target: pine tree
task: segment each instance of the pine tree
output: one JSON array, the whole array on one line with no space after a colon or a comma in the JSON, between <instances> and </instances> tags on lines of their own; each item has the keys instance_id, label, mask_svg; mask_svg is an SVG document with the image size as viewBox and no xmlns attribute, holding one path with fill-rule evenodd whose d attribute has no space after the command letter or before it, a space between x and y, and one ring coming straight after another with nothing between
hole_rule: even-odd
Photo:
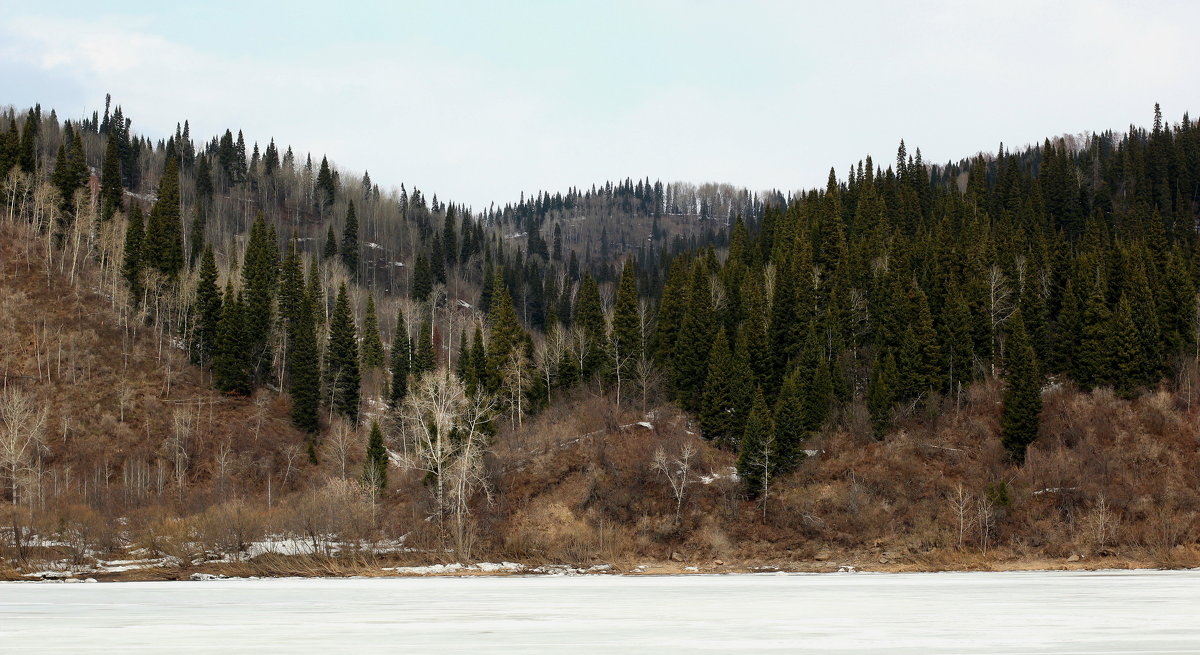
<instances>
[{"instance_id":1,"label":"pine tree","mask_svg":"<svg viewBox=\"0 0 1200 655\"><path fill-rule=\"evenodd\" d=\"M273 321L273 310L279 258L278 246L267 227L261 211L253 223L247 244L242 271L243 298L246 305L246 328L247 351L250 359L248 363L254 379L260 382L269 352L269 343Z\"/></svg>"},{"instance_id":2,"label":"pine tree","mask_svg":"<svg viewBox=\"0 0 1200 655\"><path fill-rule=\"evenodd\" d=\"M411 362L411 352L405 319L402 308L397 311L396 323L391 346L391 392L390 403L393 408L399 408L407 397L408 389L408 379Z\"/></svg>"},{"instance_id":3,"label":"pine tree","mask_svg":"<svg viewBox=\"0 0 1200 655\"><path fill-rule=\"evenodd\" d=\"M123 276L129 286L131 294L135 301L140 300L142 293L142 286L141 275L143 268L143 256L144 234L143 215L140 203L133 201L125 237L122 271Z\"/></svg>"},{"instance_id":4,"label":"pine tree","mask_svg":"<svg viewBox=\"0 0 1200 655\"><path fill-rule=\"evenodd\" d=\"M432 275L427 258L422 254L418 254L415 260L410 286L410 297L414 300L421 301L425 301L432 291Z\"/></svg>"},{"instance_id":5,"label":"pine tree","mask_svg":"<svg viewBox=\"0 0 1200 655\"><path fill-rule=\"evenodd\" d=\"M340 286L331 320L327 353L327 374L332 396L332 406L352 423L357 424L359 415L360 391L359 355L355 323L345 283Z\"/></svg>"},{"instance_id":6,"label":"pine tree","mask_svg":"<svg viewBox=\"0 0 1200 655\"><path fill-rule=\"evenodd\" d=\"M702 436L720 446L726 447L734 445L740 437L744 429L744 413L749 408L736 406L741 399L739 391L746 382L735 378L733 355L728 342L726 331L722 327L713 343L708 361L708 370L698 417ZM738 422L738 413L743 414L743 420Z\"/></svg>"},{"instance_id":7,"label":"pine tree","mask_svg":"<svg viewBox=\"0 0 1200 655\"><path fill-rule=\"evenodd\" d=\"M1041 381L1033 349L1030 344L1021 310L1017 310L1008 321L1008 338L1005 346L1003 407L1001 421L1001 431L1002 441L1011 458L1018 462L1024 461L1026 449L1037 437L1042 406L1041 395Z\"/></svg>"},{"instance_id":8,"label":"pine tree","mask_svg":"<svg viewBox=\"0 0 1200 655\"><path fill-rule=\"evenodd\" d=\"M425 320L422 324L418 333L413 358L413 370L414 376L419 377L425 373L435 371L437 367L433 341L433 327L431 321Z\"/></svg>"},{"instance_id":9,"label":"pine tree","mask_svg":"<svg viewBox=\"0 0 1200 655\"><path fill-rule=\"evenodd\" d=\"M707 268L698 260L693 267L692 282L687 305L674 350L673 371L673 383L678 401L684 409L695 412L699 408L703 390L702 385L707 373L707 359L716 330L716 322L713 314L711 293Z\"/></svg>"},{"instance_id":10,"label":"pine tree","mask_svg":"<svg viewBox=\"0 0 1200 655\"><path fill-rule=\"evenodd\" d=\"M170 280L177 279L184 262L182 242L182 226L180 210L180 200L177 164L174 158L168 157L158 191L158 197L151 210L145 233L143 248L143 261L152 266Z\"/></svg>"},{"instance_id":11,"label":"pine tree","mask_svg":"<svg viewBox=\"0 0 1200 655\"><path fill-rule=\"evenodd\" d=\"M578 290L572 324L584 332L590 346L581 374L586 379L599 370L605 362L604 345L606 341L605 321L597 284L590 274L585 273Z\"/></svg>"},{"instance_id":12,"label":"pine tree","mask_svg":"<svg viewBox=\"0 0 1200 655\"><path fill-rule=\"evenodd\" d=\"M500 271L497 271L494 283L494 295L489 319L490 329L490 336L487 352L488 383L487 388L493 392L498 390L503 378L502 373L510 357L516 349L525 347L527 337L515 313L510 296Z\"/></svg>"},{"instance_id":13,"label":"pine tree","mask_svg":"<svg viewBox=\"0 0 1200 655\"><path fill-rule=\"evenodd\" d=\"M364 368L381 368L385 362L383 345L380 333L374 298L374 294L369 294L363 329L362 354L362 364Z\"/></svg>"},{"instance_id":14,"label":"pine tree","mask_svg":"<svg viewBox=\"0 0 1200 655\"><path fill-rule=\"evenodd\" d=\"M1142 347L1127 295L1123 294L1117 304L1116 311L1112 313L1106 348L1109 357L1105 379L1110 382L1119 394L1127 398L1132 398L1145 381L1145 373L1149 368L1144 360Z\"/></svg>"},{"instance_id":15,"label":"pine tree","mask_svg":"<svg viewBox=\"0 0 1200 655\"><path fill-rule=\"evenodd\" d=\"M102 166L100 200L101 198L101 214L104 221L110 220L115 212L122 210L124 197L124 189L121 181L120 156L118 140L110 135L106 140L106 147Z\"/></svg>"},{"instance_id":16,"label":"pine tree","mask_svg":"<svg viewBox=\"0 0 1200 655\"><path fill-rule=\"evenodd\" d=\"M217 284L218 273L211 247L206 246L201 260L196 292L196 324L193 335L194 340L192 349L193 361L199 364L209 363L217 349L218 339L218 330L221 317L221 292Z\"/></svg>"},{"instance_id":17,"label":"pine tree","mask_svg":"<svg viewBox=\"0 0 1200 655\"><path fill-rule=\"evenodd\" d=\"M1085 302L1079 319L1078 334L1074 342L1071 360L1073 364L1072 376L1085 390L1104 383L1109 377L1108 367L1110 363L1109 349L1111 344L1111 313L1106 305L1102 292L1098 285L1094 285Z\"/></svg>"},{"instance_id":18,"label":"pine tree","mask_svg":"<svg viewBox=\"0 0 1200 655\"><path fill-rule=\"evenodd\" d=\"M338 249L341 255L342 261L353 280L357 280L359 275L359 248L358 221L356 215L354 202L351 200L348 207L342 239Z\"/></svg>"},{"instance_id":19,"label":"pine tree","mask_svg":"<svg viewBox=\"0 0 1200 655\"><path fill-rule=\"evenodd\" d=\"M217 330L217 349L215 354L213 367L214 381L218 389L226 393L247 396L252 392L248 355L249 346L247 338L246 321L246 309L241 293L235 291L230 280L226 286L220 319Z\"/></svg>"},{"instance_id":20,"label":"pine tree","mask_svg":"<svg viewBox=\"0 0 1200 655\"><path fill-rule=\"evenodd\" d=\"M288 388L292 403L291 418L294 426L310 435L315 435L319 429L319 409L321 390L319 353L317 338L318 307L318 282L315 264L309 276L308 288L302 292L293 311L288 312L288 345L287 356ZM315 460L315 441L310 437L308 444L311 459ZM296 267L300 263L297 256Z\"/></svg>"},{"instance_id":21,"label":"pine tree","mask_svg":"<svg viewBox=\"0 0 1200 655\"><path fill-rule=\"evenodd\" d=\"M784 380L774 407L775 431L775 439L781 471L789 469L804 456L800 447L808 437L810 419L806 416L805 403L799 371L793 371Z\"/></svg>"},{"instance_id":22,"label":"pine tree","mask_svg":"<svg viewBox=\"0 0 1200 655\"><path fill-rule=\"evenodd\" d=\"M326 260L330 259L337 255L338 251L337 241L334 232L332 223L329 224L322 252L322 258Z\"/></svg>"},{"instance_id":23,"label":"pine tree","mask_svg":"<svg viewBox=\"0 0 1200 655\"><path fill-rule=\"evenodd\" d=\"M383 435L377 421L372 421L372 426L369 435L363 474L364 483L372 486L374 491L380 493L386 491L387 483L388 455L387 450L384 444Z\"/></svg>"},{"instance_id":24,"label":"pine tree","mask_svg":"<svg viewBox=\"0 0 1200 655\"><path fill-rule=\"evenodd\" d=\"M642 342L639 320L637 274L631 257L625 263L619 282L613 310L611 348L620 367L620 375L622 379L629 379L641 354Z\"/></svg>"},{"instance_id":25,"label":"pine tree","mask_svg":"<svg viewBox=\"0 0 1200 655\"><path fill-rule=\"evenodd\" d=\"M867 393L867 403L874 429L875 438L882 438L890 423L890 412L897 398L896 388L898 381L898 375L894 356L889 352L877 359L873 367Z\"/></svg>"},{"instance_id":26,"label":"pine tree","mask_svg":"<svg viewBox=\"0 0 1200 655\"><path fill-rule=\"evenodd\" d=\"M737 464L737 471L745 486L748 494L754 499L768 494L775 473L779 466L780 456L775 439L775 430L771 413L767 405L762 389L758 388L747 420Z\"/></svg>"}]
</instances>

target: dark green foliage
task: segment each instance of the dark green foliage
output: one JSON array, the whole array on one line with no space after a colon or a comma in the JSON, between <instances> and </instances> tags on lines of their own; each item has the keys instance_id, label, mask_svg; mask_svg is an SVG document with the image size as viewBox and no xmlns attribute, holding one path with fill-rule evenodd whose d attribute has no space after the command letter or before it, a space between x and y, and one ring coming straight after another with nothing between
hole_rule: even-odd
<instances>
[{"instance_id":1,"label":"dark green foliage","mask_svg":"<svg viewBox=\"0 0 1200 655\"><path fill-rule=\"evenodd\" d=\"M342 261L352 279L358 279L360 257L359 252L360 247L358 234L359 228L354 202L350 200L348 208L342 239L338 249L341 255Z\"/></svg>"},{"instance_id":2,"label":"dark green foliage","mask_svg":"<svg viewBox=\"0 0 1200 655\"><path fill-rule=\"evenodd\" d=\"M195 363L202 364L210 362L217 349L219 324L221 317L221 292L217 284L218 273L211 247L206 246L201 260L196 292L196 315L193 336L192 358Z\"/></svg>"},{"instance_id":3,"label":"dark green foliage","mask_svg":"<svg viewBox=\"0 0 1200 655\"><path fill-rule=\"evenodd\" d=\"M1071 355L1073 377L1083 388L1088 389L1101 384L1110 379L1108 367L1111 361L1109 350L1111 343L1111 313L1106 305L1101 289L1096 285L1087 296L1080 317Z\"/></svg>"},{"instance_id":4,"label":"dark green foliage","mask_svg":"<svg viewBox=\"0 0 1200 655\"><path fill-rule=\"evenodd\" d=\"M319 430L320 368L317 334L316 271L314 267L307 290L301 267L300 259L294 240L284 264L284 276L280 297L281 318L285 321L287 344L286 356L288 388L292 400L291 419L296 427L311 435ZM314 446L310 438L310 452Z\"/></svg>"},{"instance_id":5,"label":"dark green foliage","mask_svg":"<svg viewBox=\"0 0 1200 655\"><path fill-rule=\"evenodd\" d=\"M140 300L142 293L141 274L143 267L144 226L141 205L137 201L133 201L125 237L122 271L123 276L129 286L131 293L135 301Z\"/></svg>"},{"instance_id":6,"label":"dark green foliage","mask_svg":"<svg viewBox=\"0 0 1200 655\"><path fill-rule=\"evenodd\" d=\"M426 300L432 291L433 279L428 260L423 254L418 254L413 265L412 275L410 283L410 297L415 300L422 301Z\"/></svg>"},{"instance_id":7,"label":"dark green foliage","mask_svg":"<svg viewBox=\"0 0 1200 655\"><path fill-rule=\"evenodd\" d=\"M911 400L925 396L932 390L940 387L939 380L941 356L937 338L924 294L917 288L914 293L916 314L913 321L905 328L897 363L899 375L898 386L898 395L900 399Z\"/></svg>"},{"instance_id":8,"label":"dark green foliage","mask_svg":"<svg viewBox=\"0 0 1200 655\"><path fill-rule=\"evenodd\" d=\"M390 405L394 408L400 407L407 396L408 390L408 379L411 367L411 349L407 331L407 327L402 309L397 312L396 324L391 345L391 366Z\"/></svg>"},{"instance_id":9,"label":"dark green foliage","mask_svg":"<svg viewBox=\"0 0 1200 655\"><path fill-rule=\"evenodd\" d=\"M1110 360L1105 370L1107 374L1105 379L1110 382L1119 394L1130 399L1148 379L1147 372L1151 369L1146 360L1127 296L1122 295L1111 318L1111 325L1108 332L1109 339L1106 350Z\"/></svg>"},{"instance_id":10,"label":"dark green foliage","mask_svg":"<svg viewBox=\"0 0 1200 655\"><path fill-rule=\"evenodd\" d=\"M373 421L369 435L364 466L363 480L365 484L371 485L376 492L386 492L387 482L388 455L384 442L383 435L377 421Z\"/></svg>"},{"instance_id":11,"label":"dark green foliage","mask_svg":"<svg viewBox=\"0 0 1200 655\"><path fill-rule=\"evenodd\" d=\"M877 360L872 368L871 376L867 392L867 406L871 417L876 438L881 438L889 427L891 410L897 399L898 376L895 357L889 352Z\"/></svg>"},{"instance_id":12,"label":"dark green foliage","mask_svg":"<svg viewBox=\"0 0 1200 655\"><path fill-rule=\"evenodd\" d=\"M775 438L775 429L772 416L765 399L762 389L757 388L751 410L747 419L737 463L737 471L749 495L753 498L764 496L768 491L781 462L779 448Z\"/></svg>"},{"instance_id":13,"label":"dark green foliage","mask_svg":"<svg viewBox=\"0 0 1200 655\"><path fill-rule=\"evenodd\" d=\"M698 417L702 436L722 447L733 447L738 444L744 431L746 418L751 402L744 378L738 375L738 370L747 368L736 364L725 330L721 329L713 343L708 361L708 370Z\"/></svg>"},{"instance_id":14,"label":"dark green foliage","mask_svg":"<svg viewBox=\"0 0 1200 655\"><path fill-rule=\"evenodd\" d=\"M357 424L359 415L360 397L360 382L359 353L356 327L345 284L341 284L330 323L326 370L327 381L332 397L332 405L336 411L346 417L352 423Z\"/></svg>"},{"instance_id":15,"label":"dark green foliage","mask_svg":"<svg viewBox=\"0 0 1200 655\"><path fill-rule=\"evenodd\" d=\"M362 364L364 368L381 368L384 364L385 358L374 298L374 294L369 294L366 312L363 325L362 354Z\"/></svg>"},{"instance_id":16,"label":"dark green foliage","mask_svg":"<svg viewBox=\"0 0 1200 655\"><path fill-rule=\"evenodd\" d=\"M1024 461L1026 447L1037 438L1042 407L1041 394L1041 380L1036 359L1026 331L1022 313L1019 309L1009 320L1007 340L1005 344L1003 408L1001 422L1001 437L1006 450L1016 462Z\"/></svg>"},{"instance_id":17,"label":"dark green foliage","mask_svg":"<svg viewBox=\"0 0 1200 655\"><path fill-rule=\"evenodd\" d=\"M642 353L642 335L639 323L638 292L636 271L632 259L627 259L623 268L617 290L613 311L611 347L613 351L615 362L619 365L621 377L628 380L631 376Z\"/></svg>"},{"instance_id":18,"label":"dark green foliage","mask_svg":"<svg viewBox=\"0 0 1200 655\"><path fill-rule=\"evenodd\" d=\"M181 271L184 263L178 170L176 160L168 157L158 191L158 196L152 208L146 227L143 248L143 261L170 280L176 279Z\"/></svg>"},{"instance_id":19,"label":"dark green foliage","mask_svg":"<svg viewBox=\"0 0 1200 655\"><path fill-rule=\"evenodd\" d=\"M100 198L102 219L106 221L111 219L114 213L123 209L124 191L121 178L120 161L120 154L117 138L109 137L106 141L106 147L102 166Z\"/></svg>"},{"instance_id":20,"label":"dark green foliage","mask_svg":"<svg viewBox=\"0 0 1200 655\"><path fill-rule=\"evenodd\" d=\"M269 364L269 344L273 319L273 308L279 268L279 253L273 230L269 230L261 212L253 223L246 249L242 270L242 290L247 312L245 326L250 369L255 380L260 382Z\"/></svg>"},{"instance_id":21,"label":"dark green foliage","mask_svg":"<svg viewBox=\"0 0 1200 655\"><path fill-rule=\"evenodd\" d=\"M336 193L336 184L334 180L334 176L331 170L326 157L322 157L321 163L316 182L316 200L318 208L327 208L333 204Z\"/></svg>"},{"instance_id":22,"label":"dark green foliage","mask_svg":"<svg viewBox=\"0 0 1200 655\"><path fill-rule=\"evenodd\" d=\"M604 316L597 284L589 274L585 274L580 284L575 305L572 324L585 333L589 347L581 374L585 379L600 369L605 363L604 347L607 340Z\"/></svg>"},{"instance_id":23,"label":"dark green foliage","mask_svg":"<svg viewBox=\"0 0 1200 655\"><path fill-rule=\"evenodd\" d=\"M423 374L436 370L437 364L433 341L434 327L430 321L426 320L422 324L418 332L414 351L412 368L414 376L419 377Z\"/></svg>"},{"instance_id":24,"label":"dark green foliage","mask_svg":"<svg viewBox=\"0 0 1200 655\"><path fill-rule=\"evenodd\" d=\"M337 241L334 232L332 222L328 228L322 252L322 258L326 260L330 259L337 255L338 251Z\"/></svg>"},{"instance_id":25,"label":"dark green foliage","mask_svg":"<svg viewBox=\"0 0 1200 655\"><path fill-rule=\"evenodd\" d=\"M490 337L487 349L487 388L493 392L499 389L503 377L502 373L509 358L519 348L524 348L528 338L520 324L513 307L511 299L501 273L497 271L494 287L494 295L489 319Z\"/></svg>"},{"instance_id":26,"label":"dark green foliage","mask_svg":"<svg viewBox=\"0 0 1200 655\"><path fill-rule=\"evenodd\" d=\"M807 403L798 371L794 372L785 378L776 401L774 411L775 442L778 453L781 471L789 469L803 457L801 446L810 434L811 417L806 416L806 407Z\"/></svg>"},{"instance_id":27,"label":"dark green foliage","mask_svg":"<svg viewBox=\"0 0 1200 655\"><path fill-rule=\"evenodd\" d=\"M670 365L674 359L674 354L679 332L686 312L689 283L688 267L686 258L681 256L672 261L667 279L661 295L655 330L651 345L653 357L661 365Z\"/></svg>"},{"instance_id":28,"label":"dark green foliage","mask_svg":"<svg viewBox=\"0 0 1200 655\"><path fill-rule=\"evenodd\" d=\"M712 304L708 271L698 260L692 265L691 284L684 316L673 352L673 385L677 399L684 408L690 411L698 411L708 368L707 360L716 332L716 324Z\"/></svg>"},{"instance_id":29,"label":"dark green foliage","mask_svg":"<svg viewBox=\"0 0 1200 655\"><path fill-rule=\"evenodd\" d=\"M218 389L226 393L246 396L252 392L251 370L249 364L249 342L246 324L246 307L240 292L235 292L230 281L226 286L217 333L217 349L214 357L213 368L214 383Z\"/></svg>"}]
</instances>

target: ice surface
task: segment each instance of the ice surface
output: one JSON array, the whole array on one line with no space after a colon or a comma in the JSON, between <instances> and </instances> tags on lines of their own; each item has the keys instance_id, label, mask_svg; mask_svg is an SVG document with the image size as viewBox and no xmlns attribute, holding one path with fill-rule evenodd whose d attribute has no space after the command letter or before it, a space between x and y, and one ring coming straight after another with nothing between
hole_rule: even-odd
<instances>
[{"instance_id":1,"label":"ice surface","mask_svg":"<svg viewBox=\"0 0 1200 655\"><path fill-rule=\"evenodd\" d=\"M355 652L613 652L770 651L837 653L1200 653L1200 571L1110 571L1106 572L1044 572L822 575L441 577L437 578L220 580L202 582L144 582L73 585L34 583L0 584L0 652Z\"/></svg>"}]
</instances>

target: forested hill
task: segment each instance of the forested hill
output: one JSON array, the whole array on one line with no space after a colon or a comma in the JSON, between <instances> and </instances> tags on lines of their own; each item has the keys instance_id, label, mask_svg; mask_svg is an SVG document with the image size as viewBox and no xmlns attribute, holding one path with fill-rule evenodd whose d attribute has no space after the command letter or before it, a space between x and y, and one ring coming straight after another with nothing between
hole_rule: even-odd
<instances>
[{"instance_id":1,"label":"forested hill","mask_svg":"<svg viewBox=\"0 0 1200 655\"><path fill-rule=\"evenodd\" d=\"M1172 125L1156 109L1152 128L1047 140L1039 145L932 166L903 144L887 169L867 158L819 188L788 194L633 179L534 197L480 211L405 188L385 193L376 182L268 141L262 149L229 131L208 141L193 141L186 122L158 144L135 134L121 106L64 123L37 108L0 114L3 226L24 259L2 262L7 279L73 291L75 305L47 308L58 329L79 329L83 310L112 313L110 337L139 352L145 380L163 380L145 408L185 402L176 379L218 390L240 424L255 410L260 427L275 411L293 425L265 444L241 428L214 426L191 450L150 420L135 430L121 419L63 413L55 430L12 431L3 499L29 510L78 502L111 515L162 506L184 517L217 510L233 495L273 507L278 494L326 488L324 497L388 502L394 513L371 513L371 534L418 532L430 547L511 553L575 542L545 526L570 525L606 544L617 524L631 553L670 543L721 549L826 540L852 547L868 539L913 534L924 547L949 540L940 518L951 479L977 498L983 549L1003 533L1015 547L1033 536L1053 544L1034 490L1087 490L1058 508L1066 514L1100 505L1127 518L1135 541L1152 531L1152 503L1168 501L1172 518L1200 511L1191 400L1197 379L1197 214L1200 209L1200 134L1187 115ZM22 339L10 320L3 399L25 407L50 383L46 316L35 339ZM100 436L123 435L102 467L68 435L72 420ZM584 449L596 435L625 435L632 425L653 434ZM1110 401L1118 406L1105 424L1126 426L1117 438L1093 426ZM128 490L157 466L156 492ZM87 389L90 369L67 367L77 390ZM1083 476L1122 461L1121 476ZM863 498L887 498L870 515ZM291 508L302 522L310 498ZM247 462L230 474L229 456Z\"/></svg>"}]
</instances>

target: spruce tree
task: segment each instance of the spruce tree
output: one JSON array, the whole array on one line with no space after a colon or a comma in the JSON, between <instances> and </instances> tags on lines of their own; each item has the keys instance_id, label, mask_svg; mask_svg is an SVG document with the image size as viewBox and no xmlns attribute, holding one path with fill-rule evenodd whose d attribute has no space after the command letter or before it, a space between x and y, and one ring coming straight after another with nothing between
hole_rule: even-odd
<instances>
[{"instance_id":1,"label":"spruce tree","mask_svg":"<svg viewBox=\"0 0 1200 655\"><path fill-rule=\"evenodd\" d=\"M410 297L414 300L421 301L425 301L432 291L433 282L428 259L422 254L418 254L415 260L410 285Z\"/></svg>"},{"instance_id":2,"label":"spruce tree","mask_svg":"<svg viewBox=\"0 0 1200 655\"><path fill-rule=\"evenodd\" d=\"M490 329L490 337L487 349L488 390L494 392L499 389L503 377L502 373L509 358L517 349L525 347L527 337L515 313L510 296L499 269L494 282L494 295L489 319Z\"/></svg>"},{"instance_id":3,"label":"spruce tree","mask_svg":"<svg viewBox=\"0 0 1200 655\"><path fill-rule=\"evenodd\" d=\"M930 390L939 387L938 375L941 364L940 350L925 296L920 290L914 288L910 297L915 313L914 319L905 329L897 364L900 377L898 384L898 394L901 399L914 399L927 395Z\"/></svg>"},{"instance_id":4,"label":"spruce tree","mask_svg":"<svg viewBox=\"0 0 1200 655\"><path fill-rule=\"evenodd\" d=\"M135 301L140 301L142 293L142 282L144 233L143 214L140 204L135 200L132 205L125 236L122 273L130 289L131 295Z\"/></svg>"},{"instance_id":5,"label":"spruce tree","mask_svg":"<svg viewBox=\"0 0 1200 655\"><path fill-rule=\"evenodd\" d=\"M196 292L196 323L193 335L194 340L192 349L193 361L198 364L204 364L210 362L217 349L218 339L218 329L221 317L221 292L217 284L218 273L211 246L206 246L201 260Z\"/></svg>"},{"instance_id":6,"label":"spruce tree","mask_svg":"<svg viewBox=\"0 0 1200 655\"><path fill-rule=\"evenodd\" d=\"M184 260L182 241L182 226L180 210L180 196L177 164L174 158L168 158L159 187L157 199L152 207L146 228L143 249L144 260L146 264L152 266L170 280L177 278L183 266Z\"/></svg>"},{"instance_id":7,"label":"spruce tree","mask_svg":"<svg viewBox=\"0 0 1200 655\"><path fill-rule=\"evenodd\" d=\"M374 294L369 294L363 329L362 352L362 363L364 368L381 368L385 362L384 350L380 333L374 298Z\"/></svg>"},{"instance_id":8,"label":"spruce tree","mask_svg":"<svg viewBox=\"0 0 1200 655\"><path fill-rule=\"evenodd\" d=\"M102 166L100 199L102 220L107 221L111 219L115 212L123 210L124 190L121 179L120 156L117 139L110 135L106 140L106 147Z\"/></svg>"},{"instance_id":9,"label":"spruce tree","mask_svg":"<svg viewBox=\"0 0 1200 655\"><path fill-rule=\"evenodd\" d=\"M622 379L629 379L634 371L637 360L641 357L642 337L640 330L638 302L637 274L631 257L625 263L619 282L613 310L611 346L620 369Z\"/></svg>"},{"instance_id":10,"label":"spruce tree","mask_svg":"<svg viewBox=\"0 0 1200 655\"><path fill-rule=\"evenodd\" d=\"M1037 438L1042 406L1041 395L1041 380L1033 349L1030 344L1021 310L1017 310L1008 321L1008 338L1005 346L1003 407L1001 421L1002 442L1012 459L1023 463L1027 446Z\"/></svg>"},{"instance_id":11,"label":"spruce tree","mask_svg":"<svg viewBox=\"0 0 1200 655\"><path fill-rule=\"evenodd\" d=\"M1109 339L1106 348L1109 358L1105 368L1106 374L1105 378L1121 396L1132 399L1145 380L1145 373L1149 368L1144 360L1144 355L1128 298L1123 293L1112 315L1108 335Z\"/></svg>"},{"instance_id":12,"label":"spruce tree","mask_svg":"<svg viewBox=\"0 0 1200 655\"><path fill-rule=\"evenodd\" d=\"M709 275L705 266L698 260L692 267L692 284L688 297L688 302L674 350L673 369L673 384L678 402L685 409L693 412L699 409L703 390L702 385L707 375L707 359L716 330L716 322L713 314Z\"/></svg>"},{"instance_id":13,"label":"spruce tree","mask_svg":"<svg viewBox=\"0 0 1200 655\"><path fill-rule=\"evenodd\" d=\"M411 363L411 351L404 314L402 308L397 311L396 325L393 335L391 347L391 390L390 403L393 408L399 408L407 397L408 389L408 379Z\"/></svg>"},{"instance_id":14,"label":"spruce tree","mask_svg":"<svg viewBox=\"0 0 1200 655\"><path fill-rule=\"evenodd\" d=\"M687 297L689 285L689 270L686 257L680 256L672 260L666 281L661 294L656 324L651 346L653 356L660 365L667 366L672 364L679 331L687 309Z\"/></svg>"},{"instance_id":15,"label":"spruce tree","mask_svg":"<svg viewBox=\"0 0 1200 655\"><path fill-rule=\"evenodd\" d=\"M334 232L332 223L329 224L322 252L322 258L326 260L330 259L337 255L338 251L337 241Z\"/></svg>"},{"instance_id":16,"label":"spruce tree","mask_svg":"<svg viewBox=\"0 0 1200 655\"><path fill-rule=\"evenodd\" d=\"M359 248L358 221L356 215L354 203L352 199L349 203L341 242L338 249L341 255L342 261L350 275L352 279L358 280L359 270Z\"/></svg>"},{"instance_id":17,"label":"spruce tree","mask_svg":"<svg viewBox=\"0 0 1200 655\"><path fill-rule=\"evenodd\" d=\"M1072 376L1085 390L1101 384L1110 379L1108 367L1111 361L1109 350L1111 343L1111 313L1106 304L1099 285L1091 285L1095 287L1087 296L1079 319L1078 334L1073 344L1072 361Z\"/></svg>"},{"instance_id":18,"label":"spruce tree","mask_svg":"<svg viewBox=\"0 0 1200 655\"><path fill-rule=\"evenodd\" d=\"M241 293L235 291L230 280L226 286L220 319L217 330L217 346L213 366L214 381L218 389L229 394L248 396L252 393L251 374L248 364L249 347L246 326L246 309Z\"/></svg>"},{"instance_id":19,"label":"spruce tree","mask_svg":"<svg viewBox=\"0 0 1200 655\"><path fill-rule=\"evenodd\" d=\"M877 358L872 370L867 392L867 403L869 412L872 419L874 435L877 439L882 437L889 426L891 409L897 399L897 390L898 376L895 357L888 351L881 357Z\"/></svg>"},{"instance_id":20,"label":"spruce tree","mask_svg":"<svg viewBox=\"0 0 1200 655\"><path fill-rule=\"evenodd\" d=\"M366 452L363 478L365 483L372 486L375 492L380 493L386 491L387 483L388 455L384 442L382 432L377 421L372 421Z\"/></svg>"},{"instance_id":21,"label":"spruce tree","mask_svg":"<svg viewBox=\"0 0 1200 655\"><path fill-rule=\"evenodd\" d=\"M309 279L308 289L302 292L294 309L288 316L288 345L287 356L288 388L292 403L291 420L296 427L309 435L315 435L319 429L319 410L321 390L319 351L317 336L318 310L316 305L318 283L315 265ZM310 437L308 443L311 460L315 460L315 441Z\"/></svg>"},{"instance_id":22,"label":"spruce tree","mask_svg":"<svg viewBox=\"0 0 1200 655\"><path fill-rule=\"evenodd\" d=\"M435 371L437 367L436 356L433 341L433 324L427 319L422 323L417 336L413 359L413 374L418 378L425 373Z\"/></svg>"},{"instance_id":23,"label":"spruce tree","mask_svg":"<svg viewBox=\"0 0 1200 655\"><path fill-rule=\"evenodd\" d=\"M734 368L733 355L728 342L726 331L722 327L713 343L708 361L708 369L698 416L702 436L720 446L727 447L734 445L742 434L742 430L735 429L738 423L736 414L745 409L735 407L735 396L745 381L734 378Z\"/></svg>"},{"instance_id":24,"label":"spruce tree","mask_svg":"<svg viewBox=\"0 0 1200 655\"><path fill-rule=\"evenodd\" d=\"M775 473L779 467L780 457L778 446L775 441L775 429L770 411L761 387L756 390L752 407L747 420L737 464L737 472L744 484L748 494L753 498L758 498L768 492Z\"/></svg>"},{"instance_id":25,"label":"spruce tree","mask_svg":"<svg viewBox=\"0 0 1200 655\"><path fill-rule=\"evenodd\" d=\"M332 393L332 404L336 411L344 416L354 424L358 423L360 400L360 384L359 353L356 328L345 283L340 286L331 320L327 353L327 380Z\"/></svg>"},{"instance_id":26,"label":"spruce tree","mask_svg":"<svg viewBox=\"0 0 1200 655\"><path fill-rule=\"evenodd\" d=\"M585 359L582 374L585 379L598 371L605 362L604 345L606 341L605 320L597 284L590 274L585 273L579 287L574 310L573 325L582 330L587 338L590 348ZM710 342L707 346L712 347Z\"/></svg>"},{"instance_id":27,"label":"spruce tree","mask_svg":"<svg viewBox=\"0 0 1200 655\"><path fill-rule=\"evenodd\" d=\"M801 446L808 437L810 420L806 415L805 399L800 378L799 371L793 371L784 380L777 398L774 409L775 442L777 449L781 470L787 470L803 457Z\"/></svg>"},{"instance_id":28,"label":"spruce tree","mask_svg":"<svg viewBox=\"0 0 1200 655\"><path fill-rule=\"evenodd\" d=\"M250 369L255 380L261 381L268 356L279 262L278 246L267 227L261 211L253 223L247 244L242 271L243 298L246 305L246 335Z\"/></svg>"}]
</instances>

